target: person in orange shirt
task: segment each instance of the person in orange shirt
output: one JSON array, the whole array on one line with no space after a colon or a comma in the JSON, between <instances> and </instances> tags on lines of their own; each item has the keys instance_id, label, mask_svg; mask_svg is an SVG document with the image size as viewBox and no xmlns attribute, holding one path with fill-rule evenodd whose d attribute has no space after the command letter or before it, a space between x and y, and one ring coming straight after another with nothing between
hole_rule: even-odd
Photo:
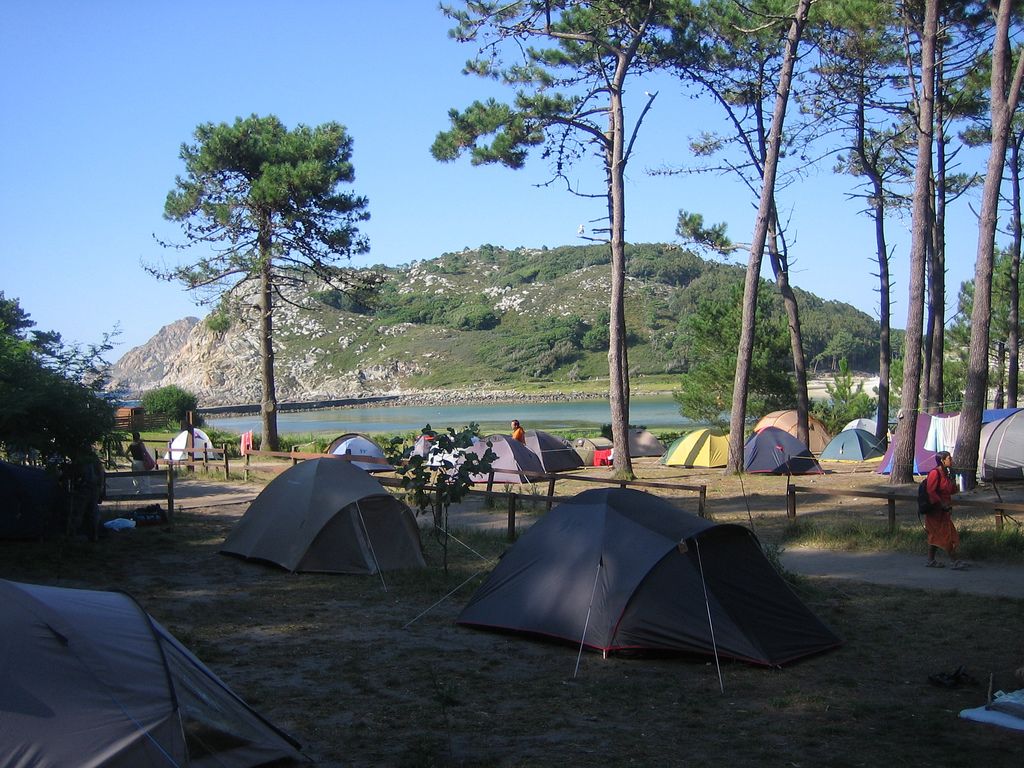
<instances>
[{"instance_id":1,"label":"person in orange shirt","mask_svg":"<svg viewBox=\"0 0 1024 768\"><path fill-rule=\"evenodd\" d=\"M511 435L514 439L524 444L525 444L525 433L521 426L519 421L515 419L511 421L511 426L512 430Z\"/></svg>"}]
</instances>

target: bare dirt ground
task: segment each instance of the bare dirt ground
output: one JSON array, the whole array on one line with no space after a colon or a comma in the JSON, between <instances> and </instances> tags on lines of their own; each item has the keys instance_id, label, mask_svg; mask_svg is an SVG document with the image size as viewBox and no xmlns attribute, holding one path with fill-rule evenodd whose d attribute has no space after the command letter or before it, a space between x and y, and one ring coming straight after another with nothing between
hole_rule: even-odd
<instances>
[{"instance_id":1,"label":"bare dirt ground","mask_svg":"<svg viewBox=\"0 0 1024 768\"><path fill-rule=\"evenodd\" d=\"M489 506L477 499L452 510L451 525L462 544L450 544L447 575L436 538L424 529L427 571L385 574L385 578L294 574L220 555L217 549L260 486L192 479L180 483L175 524L112 533L95 545L77 541L65 546L0 542L0 577L53 585L126 590L261 713L298 739L311 759L321 766L764 766L876 766L898 761L924 766L1018 766L1024 735L957 720L958 710L984 703L990 673L996 688L1019 688L1012 671L1024 663L1024 599L979 595L941 584L926 589L868 583L856 577L829 575L797 580L796 588L807 604L846 641L843 648L776 670L728 662L719 671L712 659L583 655L575 677L576 647L461 628L453 623L469 595L506 546L504 500ZM733 477L667 468L645 459L636 467L643 478L707 486L707 512L718 521L752 525L763 541L777 541L786 524L785 477ZM882 500L811 493L798 495L798 517L840 519L885 526L887 510ZM800 485L823 489L888 490L888 478L837 465L825 475L800 478ZM927 676L964 664L981 681L979 686L950 690L928 685ZM922 557L905 556L918 576L971 578L1004 565L980 562L975 573L934 572L920 567ZM523 527L545 507L519 500L517 523ZM909 501L898 506L898 524L916 525L916 511ZM965 513L960 525L991 525L990 516ZM696 510L696 493L679 491L680 505ZM587 484L567 482L556 493L570 496ZM999 489L1004 500L1020 490Z\"/></svg>"}]
</instances>

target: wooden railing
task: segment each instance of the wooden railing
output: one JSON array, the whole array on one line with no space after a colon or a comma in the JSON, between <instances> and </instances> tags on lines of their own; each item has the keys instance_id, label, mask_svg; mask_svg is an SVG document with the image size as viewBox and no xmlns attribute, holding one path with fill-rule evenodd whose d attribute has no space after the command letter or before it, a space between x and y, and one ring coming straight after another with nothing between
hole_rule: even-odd
<instances>
[{"instance_id":1,"label":"wooden railing","mask_svg":"<svg viewBox=\"0 0 1024 768\"><path fill-rule=\"evenodd\" d=\"M613 478L564 473L539 473L523 471L519 473L530 482L547 483L547 492L543 495L493 490L495 472L490 473L484 490L470 489L469 494L483 495L487 498L506 498L508 505L508 540L514 539L516 527L516 508L519 500L542 502L549 511L554 502L567 500L573 497L555 495L556 483L560 480L605 485L615 485L620 487L659 488L694 492L698 494L698 515L704 517L706 513L707 485L687 485L664 482L637 480L628 481ZM257 450L248 452L243 456L246 480L251 467L250 457L284 458L290 460L293 466L303 460L329 457L342 460L381 464L389 467L394 466L385 459L359 455L343 455L302 452L264 451ZM384 486L402 488L402 482L399 477L383 477L378 475L374 478ZM426 486L425 491L437 491L436 486ZM506 486L511 484L498 481ZM499 469L498 474L506 473Z\"/></svg>"},{"instance_id":2,"label":"wooden railing","mask_svg":"<svg viewBox=\"0 0 1024 768\"><path fill-rule=\"evenodd\" d=\"M890 533L896 530L896 501L904 501L912 504L915 511L917 506L917 494L898 493L894 491L887 492L837 489L826 489L815 487L790 485L787 490L787 516L791 519L795 519L797 514L797 494L801 493L878 499L887 501L888 529ZM972 508L991 511L995 518L995 524L998 531L1003 529L1005 512L1024 512L1024 503L981 500L965 498L955 498L954 506Z\"/></svg>"},{"instance_id":3,"label":"wooden railing","mask_svg":"<svg viewBox=\"0 0 1024 768\"><path fill-rule=\"evenodd\" d=\"M134 471L110 471L105 473L106 490L103 501L165 500L167 505L167 518L169 522L173 520L174 510L174 486L175 472L171 465L165 469ZM130 479L131 490L125 488L123 483L111 483L121 479ZM118 485L122 486L123 490L118 489Z\"/></svg>"}]
</instances>

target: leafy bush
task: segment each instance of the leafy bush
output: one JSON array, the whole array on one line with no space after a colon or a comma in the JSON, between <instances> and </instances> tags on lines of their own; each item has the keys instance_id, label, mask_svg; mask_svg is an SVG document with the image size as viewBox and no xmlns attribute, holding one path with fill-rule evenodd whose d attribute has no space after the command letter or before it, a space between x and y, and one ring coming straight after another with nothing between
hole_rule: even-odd
<instances>
[{"instance_id":1,"label":"leafy bush","mask_svg":"<svg viewBox=\"0 0 1024 768\"><path fill-rule=\"evenodd\" d=\"M188 412L195 412L198 406L197 399L195 395L175 385L171 385L148 391L143 394L141 402L147 413L165 417L169 423L181 424L186 421ZM192 421L197 426L201 425L201 419L197 415Z\"/></svg>"}]
</instances>

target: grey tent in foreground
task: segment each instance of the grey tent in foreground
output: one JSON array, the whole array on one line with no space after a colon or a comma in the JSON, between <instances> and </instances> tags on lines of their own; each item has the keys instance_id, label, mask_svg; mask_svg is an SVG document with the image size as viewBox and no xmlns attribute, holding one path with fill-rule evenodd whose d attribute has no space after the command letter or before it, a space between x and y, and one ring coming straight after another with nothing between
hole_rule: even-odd
<instances>
[{"instance_id":1,"label":"grey tent in foreground","mask_svg":"<svg viewBox=\"0 0 1024 768\"><path fill-rule=\"evenodd\" d=\"M526 447L540 459L544 472L553 472L566 471L583 467L583 462L580 456L568 441L541 430L527 430L525 434L526 440Z\"/></svg>"},{"instance_id":2,"label":"grey tent in foreground","mask_svg":"<svg viewBox=\"0 0 1024 768\"><path fill-rule=\"evenodd\" d=\"M418 527L410 508L389 493L372 477L349 462L335 458L321 458L301 462L283 472L268 484L252 503L225 540L219 552L274 563L293 572L368 574L391 570L425 567Z\"/></svg>"},{"instance_id":3,"label":"grey tent in foreground","mask_svg":"<svg viewBox=\"0 0 1024 768\"><path fill-rule=\"evenodd\" d=\"M677 508L665 499L631 489L604 489L587 490L558 506L535 523L503 557L457 618L459 624L483 628L529 633L565 640L607 653L624 650L651 650L720 655L763 665L778 665L838 646L842 642L797 598L763 553L753 533L739 525L719 525Z\"/></svg>"},{"instance_id":4,"label":"grey tent in foreground","mask_svg":"<svg viewBox=\"0 0 1024 768\"><path fill-rule=\"evenodd\" d=\"M3 639L2 680L0 687L0 766L102 766L106 768L137 768L187 766L194 768L307 765L295 742L260 716L125 593L38 586L0 580L0 635Z\"/></svg>"}]
</instances>

